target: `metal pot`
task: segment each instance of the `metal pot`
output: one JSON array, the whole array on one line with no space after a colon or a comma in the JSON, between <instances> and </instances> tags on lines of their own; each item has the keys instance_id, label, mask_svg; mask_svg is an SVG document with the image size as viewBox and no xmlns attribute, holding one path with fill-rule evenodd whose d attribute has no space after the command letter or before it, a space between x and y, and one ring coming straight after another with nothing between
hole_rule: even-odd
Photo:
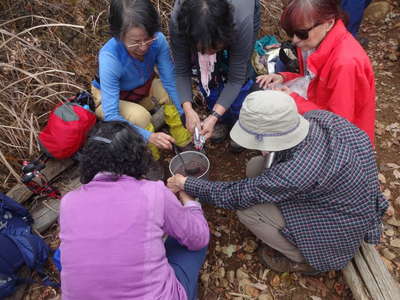
<instances>
[{"instance_id":1,"label":"metal pot","mask_svg":"<svg viewBox=\"0 0 400 300\"><path fill-rule=\"evenodd\" d=\"M185 151L180 153L182 157L185 162L185 164L191 162L195 161L196 162L200 165L202 169L206 170L199 175L195 177L197 178L202 179L207 179L208 177L210 166L210 162L206 155L200 152L196 151ZM175 175L177 170L178 170L182 167L182 163L178 156L176 154L171 160L169 164L169 170L172 175Z\"/></svg>"}]
</instances>

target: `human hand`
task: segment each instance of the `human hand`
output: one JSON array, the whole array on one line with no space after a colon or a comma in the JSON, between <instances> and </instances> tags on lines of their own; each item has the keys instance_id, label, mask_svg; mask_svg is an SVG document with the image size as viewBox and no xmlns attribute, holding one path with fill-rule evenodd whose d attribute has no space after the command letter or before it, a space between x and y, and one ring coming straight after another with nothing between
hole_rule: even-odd
<instances>
[{"instance_id":1,"label":"human hand","mask_svg":"<svg viewBox=\"0 0 400 300\"><path fill-rule=\"evenodd\" d=\"M265 89L268 88L273 88L277 86L279 84L283 83L283 76L279 74L269 74L267 75L261 75L256 78L256 82L260 87Z\"/></svg>"},{"instance_id":2,"label":"human hand","mask_svg":"<svg viewBox=\"0 0 400 300\"><path fill-rule=\"evenodd\" d=\"M184 176L180 174L177 174L167 179L167 186L172 192L176 193L184 190L184 185L186 181L187 177Z\"/></svg>"},{"instance_id":3,"label":"human hand","mask_svg":"<svg viewBox=\"0 0 400 300\"><path fill-rule=\"evenodd\" d=\"M273 90L280 91L288 94L289 96L292 92L292 91L289 87L285 86L281 86L279 87L273 88Z\"/></svg>"},{"instance_id":4,"label":"human hand","mask_svg":"<svg viewBox=\"0 0 400 300\"><path fill-rule=\"evenodd\" d=\"M157 132L151 134L148 141L153 144L157 147L160 148L172 150L172 143L175 143L175 139L171 136L165 133L161 132Z\"/></svg>"},{"instance_id":5,"label":"human hand","mask_svg":"<svg viewBox=\"0 0 400 300\"><path fill-rule=\"evenodd\" d=\"M216 124L218 120L215 116L210 115L203 121L202 125L201 136L202 134L205 138L205 140L206 140L212 136L215 125Z\"/></svg>"},{"instance_id":6,"label":"human hand","mask_svg":"<svg viewBox=\"0 0 400 300\"><path fill-rule=\"evenodd\" d=\"M197 125L198 128L200 128L201 121L197 113L191 107L186 109L185 108L186 127L192 134L194 133L194 129Z\"/></svg>"},{"instance_id":7,"label":"human hand","mask_svg":"<svg viewBox=\"0 0 400 300\"><path fill-rule=\"evenodd\" d=\"M194 199L194 198L190 196L190 195L183 191L179 191L178 196L179 199L184 206L188 201L193 201Z\"/></svg>"}]
</instances>

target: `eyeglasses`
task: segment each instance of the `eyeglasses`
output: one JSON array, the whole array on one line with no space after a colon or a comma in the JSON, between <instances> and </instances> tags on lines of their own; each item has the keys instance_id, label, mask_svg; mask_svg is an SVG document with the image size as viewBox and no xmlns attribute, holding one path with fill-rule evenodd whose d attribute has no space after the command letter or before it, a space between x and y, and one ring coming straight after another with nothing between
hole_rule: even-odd
<instances>
[{"instance_id":1,"label":"eyeglasses","mask_svg":"<svg viewBox=\"0 0 400 300\"><path fill-rule=\"evenodd\" d=\"M147 47L151 45L156 39L157 41L157 37L150 39L146 41L138 42L128 45L127 44L127 48L132 48Z\"/></svg>"},{"instance_id":2,"label":"eyeglasses","mask_svg":"<svg viewBox=\"0 0 400 300\"><path fill-rule=\"evenodd\" d=\"M307 29L297 30L292 31L294 32L287 32L288 36L291 38L295 37L293 36L296 35L299 39L303 40L307 40L309 37L309 32L316 27L320 25L321 25L321 23L317 23L311 27Z\"/></svg>"}]
</instances>

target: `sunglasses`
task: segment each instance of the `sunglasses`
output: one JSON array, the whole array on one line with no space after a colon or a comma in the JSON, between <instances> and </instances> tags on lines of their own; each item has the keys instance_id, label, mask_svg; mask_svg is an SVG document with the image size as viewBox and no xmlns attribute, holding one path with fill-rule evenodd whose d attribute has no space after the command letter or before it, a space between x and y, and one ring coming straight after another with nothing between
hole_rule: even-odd
<instances>
[{"instance_id":1,"label":"sunglasses","mask_svg":"<svg viewBox=\"0 0 400 300\"><path fill-rule=\"evenodd\" d=\"M303 40L307 40L309 37L309 32L316 27L320 25L321 25L321 23L317 23L311 27L307 29L297 30L295 30L291 32L287 32L288 36L291 38L295 37L293 36L296 35L299 39Z\"/></svg>"}]
</instances>

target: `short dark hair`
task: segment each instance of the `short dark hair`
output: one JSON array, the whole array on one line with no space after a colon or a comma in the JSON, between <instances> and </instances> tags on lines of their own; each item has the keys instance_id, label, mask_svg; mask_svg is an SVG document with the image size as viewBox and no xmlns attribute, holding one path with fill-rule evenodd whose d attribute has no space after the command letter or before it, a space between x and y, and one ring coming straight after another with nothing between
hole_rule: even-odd
<instances>
[{"instance_id":1,"label":"short dark hair","mask_svg":"<svg viewBox=\"0 0 400 300\"><path fill-rule=\"evenodd\" d=\"M229 46L232 42L234 30L233 6L226 0L184 0L177 17L178 29L179 34L184 38L188 40L192 48L196 49L202 53L209 49L216 49Z\"/></svg>"},{"instance_id":2,"label":"short dark hair","mask_svg":"<svg viewBox=\"0 0 400 300\"><path fill-rule=\"evenodd\" d=\"M160 31L160 23L158 14L150 0L111 0L108 19L112 36L116 38L121 39L128 30L134 27L138 27L144 29L149 36L153 36L157 31Z\"/></svg>"},{"instance_id":3,"label":"short dark hair","mask_svg":"<svg viewBox=\"0 0 400 300\"><path fill-rule=\"evenodd\" d=\"M78 157L79 161L80 179L81 183L85 184L91 181L96 174L100 172L109 172L118 176L127 175L139 179L147 172L149 164L152 158L147 146L145 142L138 132L127 123L119 121L111 121L109 122L99 121L91 131L86 143Z\"/></svg>"},{"instance_id":4,"label":"short dark hair","mask_svg":"<svg viewBox=\"0 0 400 300\"><path fill-rule=\"evenodd\" d=\"M336 20L341 18L346 24L347 18L340 6L340 1L336 0L291 0L284 10L281 17L280 23L282 28L288 33L290 33L302 26L307 22L316 24L317 23L322 23L332 18Z\"/></svg>"}]
</instances>

